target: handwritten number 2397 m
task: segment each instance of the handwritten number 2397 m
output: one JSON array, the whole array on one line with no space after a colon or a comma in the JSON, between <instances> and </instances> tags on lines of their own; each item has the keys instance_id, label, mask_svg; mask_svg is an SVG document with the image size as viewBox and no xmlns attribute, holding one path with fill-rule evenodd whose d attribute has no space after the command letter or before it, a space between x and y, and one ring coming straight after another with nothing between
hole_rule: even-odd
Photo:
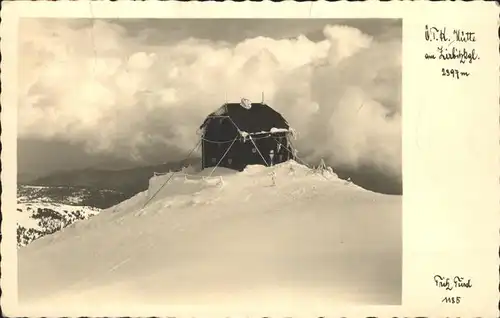
<instances>
[{"instance_id":1,"label":"handwritten number 2397 m","mask_svg":"<svg viewBox=\"0 0 500 318\"><path fill-rule=\"evenodd\" d=\"M442 68L442 76L450 76L455 78L458 79L462 76L469 76L469 73L467 72L462 72L456 69L450 69Z\"/></svg>"}]
</instances>

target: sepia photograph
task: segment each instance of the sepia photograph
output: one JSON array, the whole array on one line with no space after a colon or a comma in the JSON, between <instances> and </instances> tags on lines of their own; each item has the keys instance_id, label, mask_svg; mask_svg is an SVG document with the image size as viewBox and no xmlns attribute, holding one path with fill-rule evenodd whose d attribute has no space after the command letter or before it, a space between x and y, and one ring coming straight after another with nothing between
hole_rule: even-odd
<instances>
[{"instance_id":1,"label":"sepia photograph","mask_svg":"<svg viewBox=\"0 0 500 318\"><path fill-rule=\"evenodd\" d=\"M24 1L8 2L1 11L1 184L1 307L6 316L39 317L261 317L362 317L453 316L492 317L498 310L498 188L500 172L498 48L496 36L497 16L489 4L359 3L297 2L267 3Z\"/></svg>"},{"instance_id":2,"label":"sepia photograph","mask_svg":"<svg viewBox=\"0 0 500 318\"><path fill-rule=\"evenodd\" d=\"M19 304L147 304L194 305L285 302L374 304L397 305L401 303L402 277L401 80L402 20L394 19L76 19L26 18L19 23L18 170L17 225Z\"/></svg>"},{"instance_id":3,"label":"sepia photograph","mask_svg":"<svg viewBox=\"0 0 500 318\"><path fill-rule=\"evenodd\" d=\"M498 16L488 2L450 3L257 2L69 1L9 1L0 13L1 62L1 244L0 307L8 317L242 317L279 318L451 316L494 317L498 311L498 252L500 156L498 50Z\"/></svg>"},{"instance_id":4,"label":"sepia photograph","mask_svg":"<svg viewBox=\"0 0 500 318\"><path fill-rule=\"evenodd\" d=\"M402 300L402 148L401 143L402 19L132 19L24 18L19 21L18 41L17 198L18 294L19 305L61 306L156 305L190 306L298 303L308 306L328 306L337 304L400 305Z\"/></svg>"}]
</instances>

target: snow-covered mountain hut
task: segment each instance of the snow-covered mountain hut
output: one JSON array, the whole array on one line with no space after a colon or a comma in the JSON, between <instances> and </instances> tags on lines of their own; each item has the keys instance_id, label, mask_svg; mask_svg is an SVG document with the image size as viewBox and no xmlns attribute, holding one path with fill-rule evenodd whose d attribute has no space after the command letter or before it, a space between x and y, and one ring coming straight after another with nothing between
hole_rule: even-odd
<instances>
[{"instance_id":1,"label":"snow-covered mountain hut","mask_svg":"<svg viewBox=\"0 0 500 318\"><path fill-rule=\"evenodd\" d=\"M263 102L259 103L252 103L246 99L242 99L240 103L226 103L208 116L200 127L200 132L202 140L202 164L203 168L219 166L241 171L248 165L256 164L269 166L287 161L294 158L294 151L290 141L293 131L282 115Z\"/></svg>"}]
</instances>

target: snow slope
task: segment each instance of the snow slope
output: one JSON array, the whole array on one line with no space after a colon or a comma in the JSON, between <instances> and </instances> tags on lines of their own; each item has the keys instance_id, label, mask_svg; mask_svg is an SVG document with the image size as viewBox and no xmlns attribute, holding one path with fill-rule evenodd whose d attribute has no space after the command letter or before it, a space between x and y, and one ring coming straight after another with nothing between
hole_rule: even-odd
<instances>
[{"instance_id":1,"label":"snow slope","mask_svg":"<svg viewBox=\"0 0 500 318\"><path fill-rule=\"evenodd\" d=\"M146 308L194 306L208 310L221 307L230 308L280 307L288 309L297 306L313 309L332 307L336 304L401 304L402 239L401 235L402 205L401 196L389 196L370 192L342 180L330 172L316 173L294 162L287 162L271 168L252 166L240 173L218 168L215 178L207 178L209 170L190 176L178 174L165 186L161 186L170 175L157 176L151 179L150 189L87 220L78 222L52 235L42 238L19 250L19 300L21 305L34 306L42 315L64 315L66 309L76 306L78 315L104 314L113 315L132 315L131 308L141 308L140 315L146 315ZM149 204L142 208L147 199Z\"/></svg>"},{"instance_id":2,"label":"snow slope","mask_svg":"<svg viewBox=\"0 0 500 318\"><path fill-rule=\"evenodd\" d=\"M99 209L87 206L80 206L52 203L18 203L17 208L17 219L18 247L25 246L37 239L46 235L51 234L73 223L83 219L87 219L99 213Z\"/></svg>"},{"instance_id":3,"label":"snow slope","mask_svg":"<svg viewBox=\"0 0 500 318\"><path fill-rule=\"evenodd\" d=\"M81 204L88 192L83 189L73 189L66 187L52 187L42 186L18 185L17 212L17 239L18 247L24 246L39 238L57 231L79 220L86 219L98 214L101 209ZM62 189L63 195L59 189Z\"/></svg>"}]
</instances>

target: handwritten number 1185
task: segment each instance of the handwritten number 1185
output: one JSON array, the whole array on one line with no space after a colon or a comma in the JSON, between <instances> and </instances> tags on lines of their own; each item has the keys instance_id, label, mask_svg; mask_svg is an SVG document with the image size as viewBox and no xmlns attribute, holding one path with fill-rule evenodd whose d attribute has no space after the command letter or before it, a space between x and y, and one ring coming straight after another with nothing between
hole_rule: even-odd
<instances>
[{"instance_id":1,"label":"handwritten number 1185","mask_svg":"<svg viewBox=\"0 0 500 318\"><path fill-rule=\"evenodd\" d=\"M460 71L456 69L450 69L442 68L442 76L450 76L454 78L458 79L461 77L465 76L465 77L469 76L469 73L467 72Z\"/></svg>"},{"instance_id":2,"label":"handwritten number 1185","mask_svg":"<svg viewBox=\"0 0 500 318\"><path fill-rule=\"evenodd\" d=\"M444 297L442 300L443 303L460 304L461 300L461 297L457 296L453 297L447 296L449 297Z\"/></svg>"}]
</instances>

